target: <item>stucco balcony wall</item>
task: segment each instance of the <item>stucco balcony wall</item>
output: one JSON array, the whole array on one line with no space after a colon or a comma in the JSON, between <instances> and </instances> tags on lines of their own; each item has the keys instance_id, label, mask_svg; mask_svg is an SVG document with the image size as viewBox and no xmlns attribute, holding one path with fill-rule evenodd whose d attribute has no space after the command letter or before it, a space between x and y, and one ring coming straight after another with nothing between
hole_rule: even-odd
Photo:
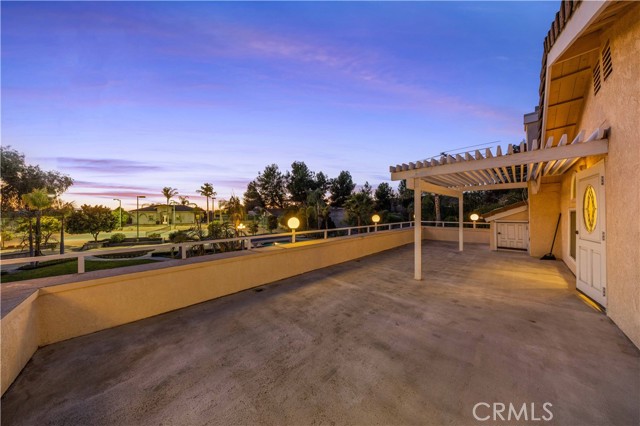
<instances>
[{"instance_id":1,"label":"stucco balcony wall","mask_svg":"<svg viewBox=\"0 0 640 426\"><path fill-rule=\"evenodd\" d=\"M456 227L447 227L423 226L423 239L437 241L458 241L458 233L459 229ZM469 243L490 244L490 230L482 228L464 228L463 239L465 243Z\"/></svg>"},{"instance_id":2,"label":"stucco balcony wall","mask_svg":"<svg viewBox=\"0 0 640 426\"><path fill-rule=\"evenodd\" d=\"M362 257L407 244L413 241L413 228L408 228L325 240L310 241L289 245L231 253L211 259L204 257L127 268L129 273L103 271L74 276L76 282L54 285L62 277L53 277L51 285L44 284L3 317L1 321L2 339L2 395L7 390L38 347L80 336L164 313L311 271Z\"/></svg>"}]
</instances>

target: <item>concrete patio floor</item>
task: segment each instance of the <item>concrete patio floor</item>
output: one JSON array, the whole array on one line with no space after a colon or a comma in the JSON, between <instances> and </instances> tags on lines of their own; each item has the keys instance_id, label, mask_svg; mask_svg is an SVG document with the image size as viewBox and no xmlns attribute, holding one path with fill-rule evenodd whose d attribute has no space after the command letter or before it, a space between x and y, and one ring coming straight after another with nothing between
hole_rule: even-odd
<instances>
[{"instance_id":1,"label":"concrete patio floor","mask_svg":"<svg viewBox=\"0 0 640 426\"><path fill-rule=\"evenodd\" d=\"M2 399L2 425L67 424L99 425L306 424L452 424L528 424L524 421L477 421L472 412L476 403L535 404L535 417L543 416L542 403L552 403L553 420L528 423L570 425L640 425L640 352L607 317L585 304L574 291L574 278L561 261L539 261L521 253L491 252L484 246L466 245L464 253L457 252L457 244L426 241L423 251L425 280L412 280L412 245L268 285L145 320L40 348ZM483 417L492 413L483 406L476 412Z\"/></svg>"}]
</instances>

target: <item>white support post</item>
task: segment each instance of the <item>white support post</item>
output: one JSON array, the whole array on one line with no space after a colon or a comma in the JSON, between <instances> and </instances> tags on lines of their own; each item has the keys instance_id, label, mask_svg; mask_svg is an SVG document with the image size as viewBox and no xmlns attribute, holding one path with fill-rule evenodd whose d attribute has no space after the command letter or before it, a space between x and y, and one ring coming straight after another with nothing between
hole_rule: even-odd
<instances>
[{"instance_id":1,"label":"white support post","mask_svg":"<svg viewBox=\"0 0 640 426\"><path fill-rule=\"evenodd\" d=\"M181 259L186 259L187 257L187 247L183 245L179 247L181 248L180 249Z\"/></svg>"},{"instance_id":2,"label":"white support post","mask_svg":"<svg viewBox=\"0 0 640 426\"><path fill-rule=\"evenodd\" d=\"M85 273L85 257L83 256L78 256L77 260L78 270L77 272L80 274Z\"/></svg>"},{"instance_id":3,"label":"white support post","mask_svg":"<svg viewBox=\"0 0 640 426\"><path fill-rule=\"evenodd\" d=\"M422 239L421 214L421 194L422 192L419 178L414 179L414 254L414 280L422 280L422 257L421 253Z\"/></svg>"},{"instance_id":4,"label":"white support post","mask_svg":"<svg viewBox=\"0 0 640 426\"><path fill-rule=\"evenodd\" d=\"M463 251L463 238L464 232L463 228L464 224L464 216L463 199L463 195L461 194L458 199L459 199L459 251Z\"/></svg>"}]
</instances>

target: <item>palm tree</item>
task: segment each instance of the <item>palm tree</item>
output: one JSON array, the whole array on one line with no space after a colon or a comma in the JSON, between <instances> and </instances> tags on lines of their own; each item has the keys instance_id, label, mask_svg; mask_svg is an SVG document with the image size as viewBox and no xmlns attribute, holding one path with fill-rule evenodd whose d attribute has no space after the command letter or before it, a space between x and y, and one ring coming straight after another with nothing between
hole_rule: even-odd
<instances>
[{"instance_id":1,"label":"palm tree","mask_svg":"<svg viewBox=\"0 0 640 426\"><path fill-rule=\"evenodd\" d=\"M320 229L321 225L321 210L327 205L324 199L324 194L321 189L317 189L312 191L308 194L307 200L307 204L315 209L315 211L317 222L317 229Z\"/></svg>"},{"instance_id":2,"label":"palm tree","mask_svg":"<svg viewBox=\"0 0 640 426\"><path fill-rule=\"evenodd\" d=\"M209 199L216 196L218 192L215 192L212 184L210 183L204 183L199 190L196 190L196 192L206 197L207 209L206 214L207 224L209 224Z\"/></svg>"},{"instance_id":3,"label":"palm tree","mask_svg":"<svg viewBox=\"0 0 640 426\"><path fill-rule=\"evenodd\" d=\"M180 201L179 202L180 205L189 205L189 197L187 196L180 196L178 197Z\"/></svg>"},{"instance_id":4,"label":"palm tree","mask_svg":"<svg viewBox=\"0 0 640 426\"><path fill-rule=\"evenodd\" d=\"M170 206L170 200L177 195L178 195L178 191L176 188L168 187L164 187L162 190L162 194L166 199L167 213L167 217L169 216Z\"/></svg>"},{"instance_id":5,"label":"palm tree","mask_svg":"<svg viewBox=\"0 0 640 426\"><path fill-rule=\"evenodd\" d=\"M373 199L365 192L361 191L353 194L346 200L345 205L348 214L352 219L356 219L357 226L361 226L362 221L368 222L369 217L373 211Z\"/></svg>"},{"instance_id":6,"label":"palm tree","mask_svg":"<svg viewBox=\"0 0 640 426\"><path fill-rule=\"evenodd\" d=\"M22 200L28 209L35 211L36 215L35 253L35 256L42 256L40 245L41 243L41 218L42 210L51 206L51 200L45 189L35 189L30 193L22 195ZM33 249L33 239L30 232L30 256L34 256Z\"/></svg>"},{"instance_id":7,"label":"palm tree","mask_svg":"<svg viewBox=\"0 0 640 426\"><path fill-rule=\"evenodd\" d=\"M55 199L53 207L60 216L60 222L61 226L60 229L60 254L64 254L64 229L65 219L75 210L75 206L74 202L64 202L59 199Z\"/></svg>"}]
</instances>

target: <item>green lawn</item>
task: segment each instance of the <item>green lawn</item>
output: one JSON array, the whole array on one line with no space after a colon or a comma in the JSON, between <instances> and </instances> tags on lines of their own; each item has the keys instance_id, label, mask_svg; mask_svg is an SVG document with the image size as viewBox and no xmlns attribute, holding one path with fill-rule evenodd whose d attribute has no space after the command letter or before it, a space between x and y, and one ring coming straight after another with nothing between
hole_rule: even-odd
<instances>
[{"instance_id":1,"label":"green lawn","mask_svg":"<svg viewBox=\"0 0 640 426\"><path fill-rule=\"evenodd\" d=\"M77 260L47 266L43 266L35 269L21 271L5 275L0 278L2 283L19 281L47 277L77 273ZM99 261L85 260L85 268L86 272L129 266L151 263L157 263L157 261L146 259L122 259L124 260Z\"/></svg>"}]
</instances>

